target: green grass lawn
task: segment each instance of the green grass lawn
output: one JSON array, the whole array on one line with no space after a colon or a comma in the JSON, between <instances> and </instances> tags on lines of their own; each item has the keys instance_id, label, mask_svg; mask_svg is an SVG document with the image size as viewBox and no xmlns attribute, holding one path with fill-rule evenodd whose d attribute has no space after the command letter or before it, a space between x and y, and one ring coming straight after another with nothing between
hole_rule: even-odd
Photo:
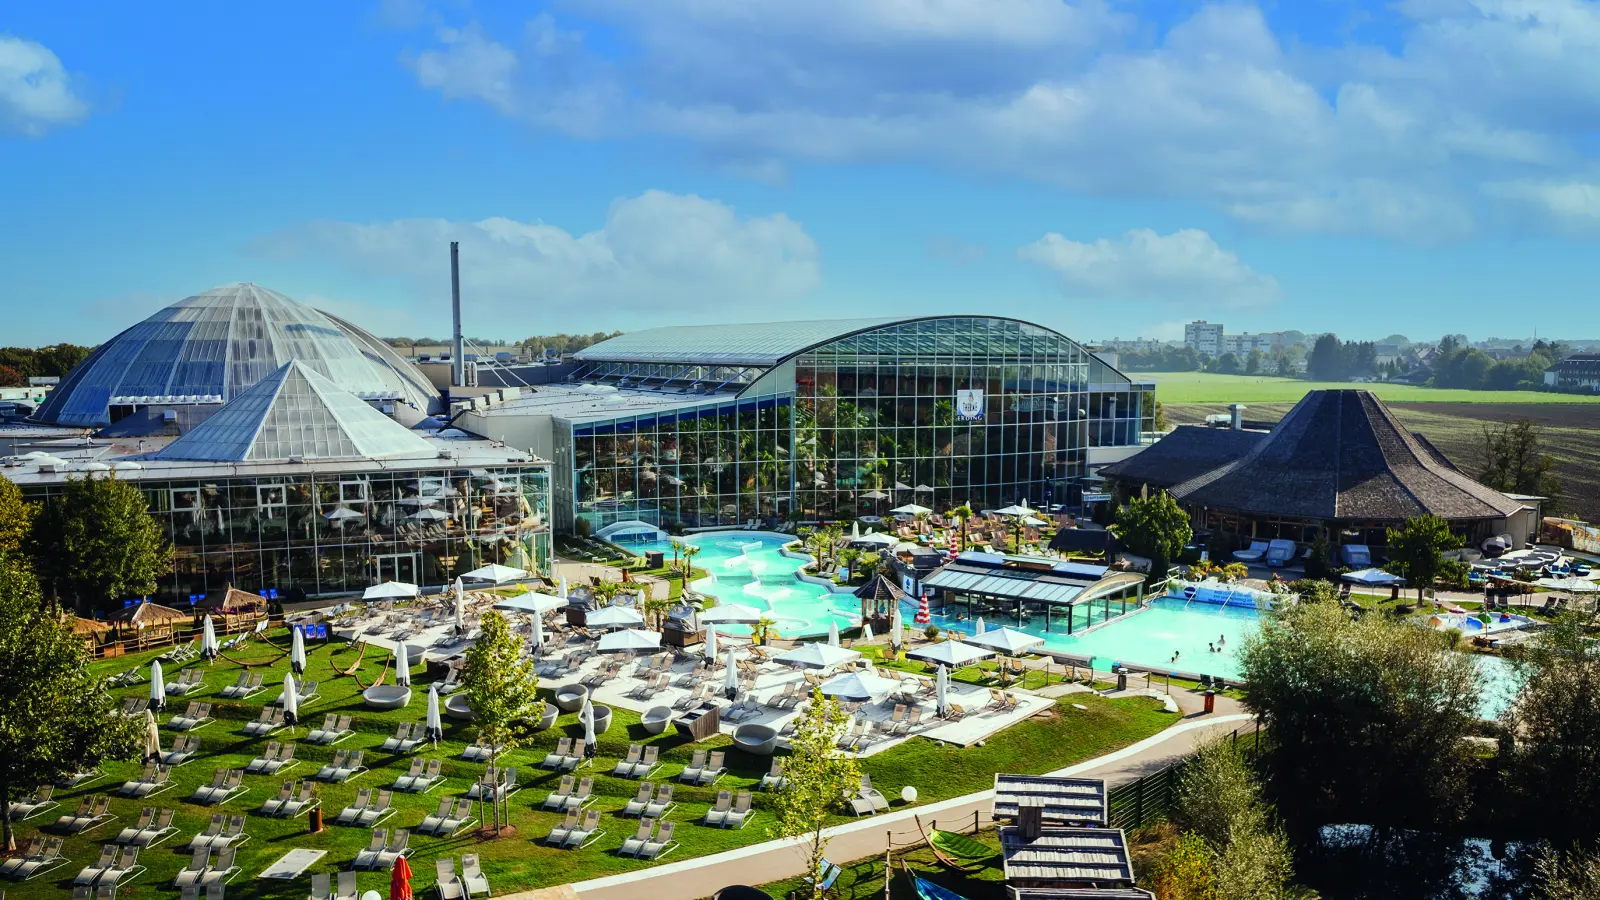
<instances>
[{"instance_id":1,"label":"green grass lawn","mask_svg":"<svg viewBox=\"0 0 1600 900\"><path fill-rule=\"evenodd\" d=\"M974 872L957 872L941 865L926 847L894 855L894 868L890 882L893 897L915 897L915 891L905 869L971 900L1005 900L1006 891L999 853L998 833L991 829L969 836L994 849L996 855L986 867ZM853 900L881 900L884 896L884 857L880 855L843 865L843 872L835 883L836 896ZM798 878L758 886L772 898L788 898L792 892L802 892L810 887L802 879Z\"/></svg>"},{"instance_id":2,"label":"green grass lawn","mask_svg":"<svg viewBox=\"0 0 1600 900\"><path fill-rule=\"evenodd\" d=\"M317 785L325 814L330 820L364 788L389 787L411 759L378 753L377 748L401 721L422 721L428 682L421 665L413 671L415 695L408 710L387 712L366 709L353 679L334 676L333 665L350 666L357 654L337 643L309 648L308 679L320 682L320 698L302 708L302 721L315 728L327 712L354 714L358 733L332 749L305 743L306 726L268 738L246 737L238 729L277 697L287 662L258 642L231 655L245 662L276 659L258 670L274 688L248 701L217 700L215 691L238 678L239 666L221 659L209 668L203 660L165 670L169 683L184 667L205 667L207 689L192 698L211 702L218 721L194 733L201 738L201 756L174 771L175 787L150 800L121 799L112 792L142 768L138 761L107 764L107 777L84 788L57 792L56 799L70 812L85 794L110 793L115 821L66 842L70 864L35 882L2 885L11 898L65 897L74 874L146 806L175 808L178 835L139 856L148 869L123 896L177 898L172 881L189 856L181 848L218 811L249 815L246 831L253 837L238 850L241 874L228 889L230 897L303 898L308 880L267 884L253 877L290 849L302 847L329 851L309 872L331 872L346 868L371 831L333 826L317 836L306 833L306 818L280 821L256 812L288 777L309 777L339 749L364 750L371 770L343 785ZM594 774L605 837L582 851L549 850L539 843L560 817L536 809L560 778L535 766L561 735L581 736L575 713L561 716L554 728L504 756L501 764L517 766L523 790L511 799L513 835L485 842L470 834L446 839L412 835L416 891L431 890L434 858L478 852L496 894L581 880L652 865L614 855L636 822L615 816L638 783L605 775L631 742L659 744L664 765L655 780L675 778L696 747L727 747L725 735L690 747L678 734L645 737L635 713L617 708L610 731L600 737L598 759L584 774ZM1065 704L992 737L985 746L962 749L919 738L862 761L886 796L897 797L903 785L916 784L923 804L987 788L995 771L1043 772L1063 767L1143 739L1176 721L1148 699L1108 700L1077 694L1084 711ZM772 820L768 798L758 793L753 824L739 832L703 827L698 824L720 788L753 788L770 763L735 751L728 754L730 773L715 787L677 789L677 838L682 844L665 862L709 854L769 839ZM463 795L485 766L457 759L472 736L470 726L446 719L446 740L419 755L443 759L446 783L423 795L397 794L386 827L414 827L446 796ZM218 768L243 768L270 740L295 740L301 765L277 776L245 776L248 793L217 808L189 804L186 798ZM153 651L95 663L97 671L108 674L137 667L146 675ZM369 651L358 674L369 684L382 668L385 654ZM17 827L19 844L53 822L56 811ZM387 892L387 872L360 875L360 889ZM112 689L115 697L147 696L148 684ZM172 698L162 723L191 698ZM163 747L176 736L163 728ZM281 629L272 638L287 644Z\"/></svg>"},{"instance_id":3,"label":"green grass lawn","mask_svg":"<svg viewBox=\"0 0 1600 900\"><path fill-rule=\"evenodd\" d=\"M1174 373L1132 373L1135 381L1154 381L1157 386L1157 398L1165 405L1228 403L1295 403L1309 391L1325 389L1371 389L1383 402L1444 403L1600 403L1600 396L1526 391L1481 391L1433 388L1396 384L1319 382L1264 376L1235 376L1196 372Z\"/></svg>"}]
</instances>

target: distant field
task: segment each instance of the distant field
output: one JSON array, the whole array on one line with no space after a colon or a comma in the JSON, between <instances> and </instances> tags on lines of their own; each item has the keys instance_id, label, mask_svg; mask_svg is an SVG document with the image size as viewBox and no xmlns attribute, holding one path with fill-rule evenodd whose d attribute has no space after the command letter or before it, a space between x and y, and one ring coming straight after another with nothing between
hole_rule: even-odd
<instances>
[{"instance_id":1,"label":"distant field","mask_svg":"<svg viewBox=\"0 0 1600 900\"><path fill-rule=\"evenodd\" d=\"M1592 404L1600 402L1600 395L1579 395L1524 391L1476 391L1432 388L1393 384L1317 382L1262 376L1236 376L1191 372L1175 373L1130 373L1135 381L1151 380L1157 383L1157 397L1164 405L1250 403L1295 403L1311 390L1326 389L1370 389L1387 403L1524 404Z\"/></svg>"},{"instance_id":2,"label":"distant field","mask_svg":"<svg viewBox=\"0 0 1600 900\"><path fill-rule=\"evenodd\" d=\"M1421 433L1466 473L1474 474L1482 458L1482 431L1484 424L1498 424L1527 417L1542 428L1548 452L1557 460L1556 472L1563 482L1564 492L1550 512L1571 514L1589 521L1600 521L1600 407L1590 403L1550 403L1527 399L1555 396L1531 392L1490 392L1428 391L1432 394L1461 394L1520 397L1521 402L1392 402L1388 405L1408 428ZM1226 402L1180 403L1168 399L1165 386L1158 390L1172 424L1201 423L1208 414L1227 413ZM1293 402L1254 402L1247 415L1250 420L1277 421L1292 407Z\"/></svg>"}]
</instances>

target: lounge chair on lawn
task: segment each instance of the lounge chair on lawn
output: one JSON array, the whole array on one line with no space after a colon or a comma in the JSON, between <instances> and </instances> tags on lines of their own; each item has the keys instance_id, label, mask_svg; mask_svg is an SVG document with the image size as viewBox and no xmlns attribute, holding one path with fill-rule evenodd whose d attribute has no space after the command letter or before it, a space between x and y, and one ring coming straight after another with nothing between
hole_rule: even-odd
<instances>
[{"instance_id":1,"label":"lounge chair on lawn","mask_svg":"<svg viewBox=\"0 0 1600 900\"><path fill-rule=\"evenodd\" d=\"M174 881L175 886L182 888L199 885L204 874L211 868L210 864L212 852L208 846L193 851L190 861L178 873Z\"/></svg>"},{"instance_id":2,"label":"lounge chair on lawn","mask_svg":"<svg viewBox=\"0 0 1600 900\"><path fill-rule=\"evenodd\" d=\"M383 752L400 754L409 752L421 744L425 732L425 728L408 723L401 723L393 736L385 740L379 749Z\"/></svg>"},{"instance_id":3,"label":"lounge chair on lawn","mask_svg":"<svg viewBox=\"0 0 1600 900\"><path fill-rule=\"evenodd\" d=\"M63 855L64 839L56 837L42 839L37 837L28 846L24 855L7 860L0 868L0 876L6 877L21 881L27 881L46 874L67 863Z\"/></svg>"},{"instance_id":4,"label":"lounge chair on lawn","mask_svg":"<svg viewBox=\"0 0 1600 900\"><path fill-rule=\"evenodd\" d=\"M761 778L759 786L762 790L780 790L787 784L787 779L783 772L784 762L782 757L775 757L772 762L768 773L764 774Z\"/></svg>"},{"instance_id":5,"label":"lounge chair on lawn","mask_svg":"<svg viewBox=\"0 0 1600 900\"><path fill-rule=\"evenodd\" d=\"M542 806L543 809L558 811L566 809L575 788L576 778L569 774L562 776L557 788L549 793Z\"/></svg>"},{"instance_id":6,"label":"lounge chair on lawn","mask_svg":"<svg viewBox=\"0 0 1600 900\"><path fill-rule=\"evenodd\" d=\"M698 783L699 777L705 768L708 754L706 750L694 750L691 761L678 776L680 781L686 783Z\"/></svg>"},{"instance_id":7,"label":"lounge chair on lawn","mask_svg":"<svg viewBox=\"0 0 1600 900\"><path fill-rule=\"evenodd\" d=\"M358 895L357 878L355 871L342 871L337 873L336 879L337 885L333 900L357 900Z\"/></svg>"},{"instance_id":8,"label":"lounge chair on lawn","mask_svg":"<svg viewBox=\"0 0 1600 900\"><path fill-rule=\"evenodd\" d=\"M73 880L73 885L90 885L99 879L101 873L110 868L115 861L119 850L118 846L114 844L104 844L99 859L94 863L84 867Z\"/></svg>"},{"instance_id":9,"label":"lounge chair on lawn","mask_svg":"<svg viewBox=\"0 0 1600 900\"><path fill-rule=\"evenodd\" d=\"M454 857L444 857L436 860L436 884L439 900L465 900L465 890L456 871Z\"/></svg>"},{"instance_id":10,"label":"lounge chair on lawn","mask_svg":"<svg viewBox=\"0 0 1600 900\"><path fill-rule=\"evenodd\" d=\"M378 856L388 843L388 830L384 828L375 828L372 832L368 846L358 852L352 864L353 869L369 869L375 867Z\"/></svg>"},{"instance_id":11,"label":"lounge chair on lawn","mask_svg":"<svg viewBox=\"0 0 1600 900\"><path fill-rule=\"evenodd\" d=\"M148 827L154 822L156 814L156 807L143 807L138 819L134 825L122 829L113 841L118 844L129 844L144 829Z\"/></svg>"},{"instance_id":12,"label":"lounge chair on lawn","mask_svg":"<svg viewBox=\"0 0 1600 900\"><path fill-rule=\"evenodd\" d=\"M376 798L371 804L358 815L357 825L361 827L373 827L385 820L395 812L392 803L392 792L379 789Z\"/></svg>"},{"instance_id":13,"label":"lounge chair on lawn","mask_svg":"<svg viewBox=\"0 0 1600 900\"><path fill-rule=\"evenodd\" d=\"M723 776L727 771L725 764L726 751L714 750L709 753L709 760L703 769L699 772L696 783L703 786L713 784Z\"/></svg>"},{"instance_id":14,"label":"lounge chair on lawn","mask_svg":"<svg viewBox=\"0 0 1600 900\"><path fill-rule=\"evenodd\" d=\"M257 737L269 735L283 728L285 724L284 711L281 707L273 706L268 706L263 708L257 720L246 724L241 728L241 733Z\"/></svg>"},{"instance_id":15,"label":"lounge chair on lawn","mask_svg":"<svg viewBox=\"0 0 1600 900\"><path fill-rule=\"evenodd\" d=\"M273 816L279 816L285 805L293 799L300 783L294 780L290 780L283 783L277 795L264 801L260 810L264 815Z\"/></svg>"},{"instance_id":16,"label":"lounge chair on lawn","mask_svg":"<svg viewBox=\"0 0 1600 900\"><path fill-rule=\"evenodd\" d=\"M42 853L46 840L41 836L36 835L21 847L21 851L18 855L5 860L0 865L0 877L10 878L21 866L27 860L35 858Z\"/></svg>"},{"instance_id":17,"label":"lounge chair on lawn","mask_svg":"<svg viewBox=\"0 0 1600 900\"><path fill-rule=\"evenodd\" d=\"M235 864L236 847L230 845L224 848L217 854L215 862L209 865L206 871L201 876L200 885L208 889L208 896L210 888L217 887L227 883L241 871L241 867Z\"/></svg>"},{"instance_id":18,"label":"lounge chair on lawn","mask_svg":"<svg viewBox=\"0 0 1600 900\"><path fill-rule=\"evenodd\" d=\"M806 876L805 882L809 884L815 884L825 892L831 891L843 871L841 867L824 858L819 861L818 871L813 875Z\"/></svg>"},{"instance_id":19,"label":"lounge chair on lawn","mask_svg":"<svg viewBox=\"0 0 1600 900\"><path fill-rule=\"evenodd\" d=\"M632 857L637 855L654 835L657 820L649 818L642 818L633 837L625 839L618 851L619 855Z\"/></svg>"},{"instance_id":20,"label":"lounge chair on lawn","mask_svg":"<svg viewBox=\"0 0 1600 900\"><path fill-rule=\"evenodd\" d=\"M174 716L167 722L167 726L173 730L186 732L196 730L215 721L211 716L211 703L190 702L183 714Z\"/></svg>"},{"instance_id":21,"label":"lounge chair on lawn","mask_svg":"<svg viewBox=\"0 0 1600 900\"><path fill-rule=\"evenodd\" d=\"M204 690L203 671L199 668L190 668L182 671L175 680L164 687L168 696L183 696L193 693L198 693Z\"/></svg>"},{"instance_id":22,"label":"lounge chair on lawn","mask_svg":"<svg viewBox=\"0 0 1600 900\"><path fill-rule=\"evenodd\" d=\"M753 816L754 812L752 808L752 795L750 791L741 791L735 797L733 807L724 818L724 825L731 828L743 828Z\"/></svg>"},{"instance_id":23,"label":"lounge chair on lawn","mask_svg":"<svg viewBox=\"0 0 1600 900\"><path fill-rule=\"evenodd\" d=\"M333 823L339 825L355 825L362 811L370 805L374 789L362 788L353 802L347 806L333 819Z\"/></svg>"},{"instance_id":24,"label":"lounge chair on lawn","mask_svg":"<svg viewBox=\"0 0 1600 900\"><path fill-rule=\"evenodd\" d=\"M156 814L154 821L141 828L134 834L124 837L128 830L126 828L117 838L118 842L147 848L156 845L175 834L178 829L172 825L175 813L174 809L159 809Z\"/></svg>"},{"instance_id":25,"label":"lounge chair on lawn","mask_svg":"<svg viewBox=\"0 0 1600 900\"><path fill-rule=\"evenodd\" d=\"M618 812L618 816L629 817L642 816L644 810L654 793L654 785L648 781L640 785L634 798L626 803L624 809Z\"/></svg>"},{"instance_id":26,"label":"lounge chair on lawn","mask_svg":"<svg viewBox=\"0 0 1600 900\"><path fill-rule=\"evenodd\" d=\"M483 874L477 854L464 854L462 858L462 880L469 898L481 893L486 896L492 896L492 891L485 875Z\"/></svg>"},{"instance_id":27,"label":"lounge chair on lawn","mask_svg":"<svg viewBox=\"0 0 1600 900\"><path fill-rule=\"evenodd\" d=\"M296 746L293 742L282 746L278 754L275 758L264 760L261 773L271 775L277 774L298 764L298 760L295 758Z\"/></svg>"},{"instance_id":28,"label":"lounge chair on lawn","mask_svg":"<svg viewBox=\"0 0 1600 900\"><path fill-rule=\"evenodd\" d=\"M710 826L725 827L727 814L732 809L732 792L728 790L720 790L718 794L715 803L707 812L704 819L704 824Z\"/></svg>"},{"instance_id":29,"label":"lounge chair on lawn","mask_svg":"<svg viewBox=\"0 0 1600 900\"><path fill-rule=\"evenodd\" d=\"M315 797L312 782L308 780L297 780L294 784L294 791L291 797L278 806L276 815L283 817L290 818L298 816L320 806L320 800Z\"/></svg>"},{"instance_id":30,"label":"lounge chair on lawn","mask_svg":"<svg viewBox=\"0 0 1600 900\"><path fill-rule=\"evenodd\" d=\"M643 752L641 744L630 744L626 757L616 764L612 773L613 777L630 778L634 767L640 760Z\"/></svg>"},{"instance_id":31,"label":"lounge chair on lawn","mask_svg":"<svg viewBox=\"0 0 1600 900\"><path fill-rule=\"evenodd\" d=\"M109 798L103 795L95 795L82 800L76 814L59 817L55 825L56 829L71 834L82 834L116 818L109 810Z\"/></svg>"},{"instance_id":32,"label":"lounge chair on lawn","mask_svg":"<svg viewBox=\"0 0 1600 900\"><path fill-rule=\"evenodd\" d=\"M297 687L296 694L297 703L301 705L307 704L313 702L319 698L320 684L314 680L303 684Z\"/></svg>"},{"instance_id":33,"label":"lounge chair on lawn","mask_svg":"<svg viewBox=\"0 0 1600 900\"><path fill-rule=\"evenodd\" d=\"M70 789L79 787L104 777L104 772L97 768L92 768L62 776L55 782L55 786Z\"/></svg>"},{"instance_id":34,"label":"lounge chair on lawn","mask_svg":"<svg viewBox=\"0 0 1600 900\"><path fill-rule=\"evenodd\" d=\"M267 763L276 760L282 745L277 741L270 741L261 755L252 760L246 767L247 774L263 774Z\"/></svg>"},{"instance_id":35,"label":"lounge chair on lawn","mask_svg":"<svg viewBox=\"0 0 1600 900\"><path fill-rule=\"evenodd\" d=\"M592 761L588 759L586 752L586 742L581 737L573 741L572 752L563 758L557 768L561 771L573 771L580 766L587 765Z\"/></svg>"},{"instance_id":36,"label":"lounge chair on lawn","mask_svg":"<svg viewBox=\"0 0 1600 900\"><path fill-rule=\"evenodd\" d=\"M123 796L141 799L160 793L172 786L170 767L153 761L147 762L141 777L137 780L124 783L118 792Z\"/></svg>"},{"instance_id":37,"label":"lounge chair on lawn","mask_svg":"<svg viewBox=\"0 0 1600 900\"><path fill-rule=\"evenodd\" d=\"M206 829L193 836L187 846L188 850L192 851L210 848L212 839L220 835L226 823L227 817L225 813L216 813L211 816L210 821Z\"/></svg>"},{"instance_id":38,"label":"lounge chair on lawn","mask_svg":"<svg viewBox=\"0 0 1600 900\"><path fill-rule=\"evenodd\" d=\"M870 775L862 773L858 791L858 796L850 801L853 812L857 815L870 814L874 812L887 811L890 807L886 798L872 786Z\"/></svg>"},{"instance_id":39,"label":"lounge chair on lawn","mask_svg":"<svg viewBox=\"0 0 1600 900\"><path fill-rule=\"evenodd\" d=\"M463 829L475 825L478 821L472 814L472 802L464 798L457 798L454 811L445 818L439 829L439 835L444 836L450 836Z\"/></svg>"},{"instance_id":40,"label":"lounge chair on lawn","mask_svg":"<svg viewBox=\"0 0 1600 900\"><path fill-rule=\"evenodd\" d=\"M499 754L493 749L484 745L472 744L464 748L460 758L465 760L486 763Z\"/></svg>"},{"instance_id":41,"label":"lounge chair on lawn","mask_svg":"<svg viewBox=\"0 0 1600 900\"><path fill-rule=\"evenodd\" d=\"M219 696L229 699L247 699L265 690L264 675L251 675L242 671L238 680L235 684L226 686L219 692Z\"/></svg>"},{"instance_id":42,"label":"lounge chair on lawn","mask_svg":"<svg viewBox=\"0 0 1600 900\"><path fill-rule=\"evenodd\" d=\"M341 765L335 767L334 771L325 780L335 783L344 783L356 776L369 770L364 765L364 751L355 751L348 754Z\"/></svg>"},{"instance_id":43,"label":"lounge chair on lawn","mask_svg":"<svg viewBox=\"0 0 1600 900\"><path fill-rule=\"evenodd\" d=\"M559 769L566 757L570 755L574 739L567 737L559 738L556 749L552 752L547 754L543 761L539 764L541 768L554 769Z\"/></svg>"},{"instance_id":44,"label":"lounge chair on lawn","mask_svg":"<svg viewBox=\"0 0 1600 900\"><path fill-rule=\"evenodd\" d=\"M120 856L100 873L97 885L104 887L115 887L142 874L147 869L138 863L139 847L129 846L122 849Z\"/></svg>"},{"instance_id":45,"label":"lounge chair on lawn","mask_svg":"<svg viewBox=\"0 0 1600 900\"><path fill-rule=\"evenodd\" d=\"M659 758L659 747L653 744L644 747L642 758L632 766L632 770L627 777L634 779L648 778L660 767Z\"/></svg>"},{"instance_id":46,"label":"lounge chair on lawn","mask_svg":"<svg viewBox=\"0 0 1600 900\"><path fill-rule=\"evenodd\" d=\"M642 813L643 817L660 819L669 814L676 805L673 799L674 791L674 785L670 782L661 784L657 787L654 798L647 803Z\"/></svg>"},{"instance_id":47,"label":"lounge chair on lawn","mask_svg":"<svg viewBox=\"0 0 1600 900\"><path fill-rule=\"evenodd\" d=\"M142 715L149 706L150 700L145 697L129 697L124 700L122 712L125 716L133 717Z\"/></svg>"},{"instance_id":48,"label":"lounge chair on lawn","mask_svg":"<svg viewBox=\"0 0 1600 900\"><path fill-rule=\"evenodd\" d=\"M52 799L54 790L54 785L44 785L25 797L8 804L9 814L13 822L20 822L44 813L58 806L58 802Z\"/></svg>"},{"instance_id":49,"label":"lounge chair on lawn","mask_svg":"<svg viewBox=\"0 0 1600 900\"><path fill-rule=\"evenodd\" d=\"M636 855L643 859L654 859L664 855L676 849L678 845L674 838L675 823L671 821L662 821L654 838L646 841L644 845Z\"/></svg>"},{"instance_id":50,"label":"lounge chair on lawn","mask_svg":"<svg viewBox=\"0 0 1600 900\"><path fill-rule=\"evenodd\" d=\"M417 758L406 775L398 776L394 786L395 790L411 793L424 793L444 780L441 773L442 761L437 759L425 760Z\"/></svg>"},{"instance_id":51,"label":"lounge chair on lawn","mask_svg":"<svg viewBox=\"0 0 1600 900\"><path fill-rule=\"evenodd\" d=\"M307 738L307 742L322 745L331 745L337 743L353 734L353 717L346 715L327 714L324 720L323 726L310 732Z\"/></svg>"},{"instance_id":52,"label":"lounge chair on lawn","mask_svg":"<svg viewBox=\"0 0 1600 900\"><path fill-rule=\"evenodd\" d=\"M184 735L177 738L170 749L162 754L160 762L167 766L175 768L184 764L191 760L198 751L200 746L200 738L195 735Z\"/></svg>"},{"instance_id":53,"label":"lounge chair on lawn","mask_svg":"<svg viewBox=\"0 0 1600 900\"><path fill-rule=\"evenodd\" d=\"M598 811L592 808L583 812L580 822L577 827L568 833L562 845L565 849L580 849L593 843L605 835L605 831L599 828L600 816Z\"/></svg>"},{"instance_id":54,"label":"lounge chair on lawn","mask_svg":"<svg viewBox=\"0 0 1600 900\"><path fill-rule=\"evenodd\" d=\"M250 836L244 832L246 819L245 815L235 815L230 817L227 824L220 833L210 838L209 846L213 849L220 849L231 846L237 846L248 841Z\"/></svg>"},{"instance_id":55,"label":"lounge chair on lawn","mask_svg":"<svg viewBox=\"0 0 1600 900\"><path fill-rule=\"evenodd\" d=\"M377 858L376 867L387 869L392 867L397 859L408 856L411 852L409 845L409 829L395 829L389 843L379 853Z\"/></svg>"},{"instance_id":56,"label":"lounge chair on lawn","mask_svg":"<svg viewBox=\"0 0 1600 900\"><path fill-rule=\"evenodd\" d=\"M455 798L445 797L440 799L438 807L434 814L426 815L422 821L414 830L418 833L431 835L436 834L439 827L443 822L453 811L455 807Z\"/></svg>"},{"instance_id":57,"label":"lounge chair on lawn","mask_svg":"<svg viewBox=\"0 0 1600 900\"><path fill-rule=\"evenodd\" d=\"M312 873L311 878L311 889L307 900L332 900L333 894L331 876L327 873Z\"/></svg>"}]
</instances>

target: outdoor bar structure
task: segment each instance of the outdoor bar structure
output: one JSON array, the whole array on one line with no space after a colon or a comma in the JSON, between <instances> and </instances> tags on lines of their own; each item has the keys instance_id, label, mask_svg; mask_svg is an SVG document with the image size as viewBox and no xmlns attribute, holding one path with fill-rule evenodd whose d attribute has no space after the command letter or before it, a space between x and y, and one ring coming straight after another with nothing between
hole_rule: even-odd
<instances>
[{"instance_id":1,"label":"outdoor bar structure","mask_svg":"<svg viewBox=\"0 0 1600 900\"><path fill-rule=\"evenodd\" d=\"M933 598L948 619L975 619L981 616L993 624L1012 624L1029 630L1073 634L1104 623L1137 608L1143 599L1143 574L1113 571L1106 567L1061 561L1053 558L1005 555L968 551L921 581L924 588L934 588Z\"/></svg>"}]
</instances>

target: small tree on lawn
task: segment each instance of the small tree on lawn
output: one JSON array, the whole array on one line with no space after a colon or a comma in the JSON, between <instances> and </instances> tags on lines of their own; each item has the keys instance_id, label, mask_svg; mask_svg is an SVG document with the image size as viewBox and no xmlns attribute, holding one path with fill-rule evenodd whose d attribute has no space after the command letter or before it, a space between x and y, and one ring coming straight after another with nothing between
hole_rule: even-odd
<instances>
[{"instance_id":1,"label":"small tree on lawn","mask_svg":"<svg viewBox=\"0 0 1600 900\"><path fill-rule=\"evenodd\" d=\"M1417 590L1419 603L1425 589L1431 587L1448 566L1443 553L1462 547L1462 540L1450 531L1448 521L1436 515L1427 514L1406 520L1400 529L1386 530L1390 559L1387 569L1393 573L1405 577Z\"/></svg>"},{"instance_id":2,"label":"small tree on lawn","mask_svg":"<svg viewBox=\"0 0 1600 900\"><path fill-rule=\"evenodd\" d=\"M960 522L960 549L964 552L967 548L967 527L968 523L974 514L970 506L966 505L960 505L950 511L950 515L959 518Z\"/></svg>"},{"instance_id":3,"label":"small tree on lawn","mask_svg":"<svg viewBox=\"0 0 1600 900\"><path fill-rule=\"evenodd\" d=\"M1171 561L1179 557L1191 539L1193 532L1189 517L1169 494L1161 492L1144 499L1134 498L1118 510L1116 522L1111 529L1118 539L1133 553L1150 558L1152 562L1150 575L1153 580L1164 578Z\"/></svg>"},{"instance_id":4,"label":"small tree on lawn","mask_svg":"<svg viewBox=\"0 0 1600 900\"><path fill-rule=\"evenodd\" d=\"M776 798L776 823L773 830L781 837L804 837L808 839L809 873L816 876L822 863L827 844L823 832L830 812L841 803L845 787L859 781L860 775L857 758L836 748L848 724L848 717L835 701L816 690L791 739L791 754L785 766L786 785ZM821 878L814 877L810 889L812 900L822 900L825 892L819 885Z\"/></svg>"},{"instance_id":5,"label":"small tree on lawn","mask_svg":"<svg viewBox=\"0 0 1600 900\"><path fill-rule=\"evenodd\" d=\"M140 751L144 720L115 713L116 701L105 691L103 683L89 673L89 657L81 640L73 634L70 622L44 606L34 575L20 555L0 549L0 670L6 674L0 693L0 812L5 850L16 850L8 804L38 785L51 782L65 774L100 765L104 759L129 759Z\"/></svg>"},{"instance_id":6,"label":"small tree on lawn","mask_svg":"<svg viewBox=\"0 0 1600 900\"><path fill-rule=\"evenodd\" d=\"M519 642L503 613L491 610L483 615L480 623L481 635L466 652L466 660L462 676L463 688L474 716L479 742L491 751L486 774L491 783L498 783L497 756L501 750L517 746L516 724L537 717L543 713L542 701L537 697L537 681L533 660L521 658ZM500 833L502 819L500 802L493 802L492 825L494 834Z\"/></svg>"},{"instance_id":7,"label":"small tree on lawn","mask_svg":"<svg viewBox=\"0 0 1600 900\"><path fill-rule=\"evenodd\" d=\"M160 527L150 514L147 499L135 485L108 475L67 480L61 493L50 500L34 523L33 538L41 577L51 585L53 595L73 597L83 608L102 607L118 598L145 595L154 591L158 578L170 570L170 552Z\"/></svg>"}]
</instances>

